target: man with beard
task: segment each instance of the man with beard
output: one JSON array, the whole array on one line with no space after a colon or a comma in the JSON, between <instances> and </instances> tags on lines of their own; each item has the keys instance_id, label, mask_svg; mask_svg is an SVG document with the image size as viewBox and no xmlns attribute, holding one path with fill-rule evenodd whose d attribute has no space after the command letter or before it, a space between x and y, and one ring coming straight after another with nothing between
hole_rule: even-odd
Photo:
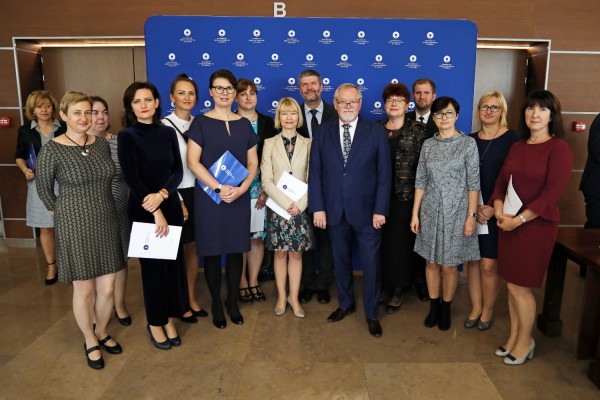
<instances>
[{"instance_id":1,"label":"man with beard","mask_svg":"<svg viewBox=\"0 0 600 400\"><path fill-rule=\"evenodd\" d=\"M390 152L385 130L382 125L358 117L361 106L362 96L358 88L354 84L345 83L338 87L334 96L334 105L339 118L322 125L313 140L311 150L308 188L309 210L314 213L314 226L323 229L327 227L331 238L338 293L339 306L328 318L328 322L337 322L356 311L353 280L352 259L353 240L357 242L363 270L363 289L364 309L370 334L378 338L383 334L378 318L378 303L380 292L380 256L381 228L385 222L389 207L391 184Z\"/></svg>"},{"instance_id":2,"label":"man with beard","mask_svg":"<svg viewBox=\"0 0 600 400\"><path fill-rule=\"evenodd\" d=\"M426 126L427 133L431 135L437 132L438 130L431 116L430 109L432 104L436 97L436 86L434 82L427 78L422 78L415 81L412 86L413 92L412 94L415 105L415 110L406 113L404 117L408 120L415 120L425 124Z\"/></svg>"},{"instance_id":3,"label":"man with beard","mask_svg":"<svg viewBox=\"0 0 600 400\"><path fill-rule=\"evenodd\" d=\"M303 252L303 266L301 282L303 289L299 295L300 303L307 303L311 301L313 293L317 293L317 300L322 304L328 304L330 300L329 289L333 280L333 261L331 251L331 245L327 229L315 229L315 236L317 249ZM333 106L323 101L321 97L322 89L322 80L320 75L317 71L308 69L300 73L298 80L300 93L305 103L300 106L304 123L297 131L303 136L312 139L320 124L337 118L337 114Z\"/></svg>"}]
</instances>

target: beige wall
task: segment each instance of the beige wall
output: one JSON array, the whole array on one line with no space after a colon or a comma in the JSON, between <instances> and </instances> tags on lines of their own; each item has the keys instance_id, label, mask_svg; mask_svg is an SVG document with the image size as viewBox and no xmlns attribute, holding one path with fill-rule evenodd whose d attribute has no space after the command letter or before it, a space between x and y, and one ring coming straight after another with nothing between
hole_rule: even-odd
<instances>
[{"instance_id":1,"label":"beige wall","mask_svg":"<svg viewBox=\"0 0 600 400\"><path fill-rule=\"evenodd\" d=\"M548 88L558 95L562 103L567 123L577 120L591 122L594 113L600 112L600 26L597 20L600 13L600 1L578 0L567 2L560 0L506 0L502 2L484 3L462 0L445 3L430 0L410 1L387 0L383 1L345 0L340 8L340 2L326 2L313 0L287 1L287 17L425 18L452 19L469 19L477 24L480 38L551 39L552 43L550 55ZM26 228L24 222L24 207L25 181L14 164L13 153L19 121L19 106L13 46L13 37L48 37L143 36L145 19L153 15L208 15L273 16L273 1L256 1L155 0L135 1L109 0L90 2L59 0L52 2L13 0L3 0L5 18L0 26L0 114L12 116L16 123L12 128L0 128L0 195L2 199L4 217L13 219L4 223L7 237L31 237L31 230ZM576 171L560 204L563 224L583 224L583 199L577 188L581 173ZM570 133L567 138L575 154L575 168L579 170L586 160L585 146L587 133ZM33 88L38 82L24 82L23 87Z\"/></svg>"}]
</instances>

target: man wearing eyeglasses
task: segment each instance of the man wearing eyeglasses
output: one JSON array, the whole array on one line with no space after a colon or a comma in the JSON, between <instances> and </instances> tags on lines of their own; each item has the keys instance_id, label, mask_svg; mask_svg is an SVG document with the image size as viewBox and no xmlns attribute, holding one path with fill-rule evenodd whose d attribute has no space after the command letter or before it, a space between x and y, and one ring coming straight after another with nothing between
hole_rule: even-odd
<instances>
[{"instance_id":1,"label":"man wearing eyeglasses","mask_svg":"<svg viewBox=\"0 0 600 400\"><path fill-rule=\"evenodd\" d=\"M436 97L436 86L434 82L427 78L422 78L415 81L412 87L413 91L412 95L415 106L415 110L406 113L404 117L408 120L414 120L425 124L427 133L431 135L435 134L438 130L431 116L430 108Z\"/></svg>"},{"instance_id":2,"label":"man wearing eyeglasses","mask_svg":"<svg viewBox=\"0 0 600 400\"><path fill-rule=\"evenodd\" d=\"M298 296L301 303L309 303L316 292L318 302L327 305L330 301L329 289L333 281L333 263L330 239L326 229L315 229L315 236L317 249L304 252L301 285L303 289ZM304 124L296 130L305 138L313 138L319 126L338 117L334 107L321 99L322 87L322 80L320 75L317 71L308 69L301 72L298 79L300 93L304 101L301 107Z\"/></svg>"},{"instance_id":3,"label":"man wearing eyeglasses","mask_svg":"<svg viewBox=\"0 0 600 400\"><path fill-rule=\"evenodd\" d=\"M385 130L382 125L359 118L362 96L356 85L347 83L339 86L334 94L334 106L339 117L321 126L312 142L308 188L309 210L314 213L314 226L323 229L328 227L331 240L338 293L339 306L328 318L328 322L337 322L356 311L352 265L352 245L356 238L363 270L363 287L364 309L370 334L379 338L383 333L378 317L378 303L380 292L380 256L381 228L385 223L388 212L391 187L390 153Z\"/></svg>"}]
</instances>

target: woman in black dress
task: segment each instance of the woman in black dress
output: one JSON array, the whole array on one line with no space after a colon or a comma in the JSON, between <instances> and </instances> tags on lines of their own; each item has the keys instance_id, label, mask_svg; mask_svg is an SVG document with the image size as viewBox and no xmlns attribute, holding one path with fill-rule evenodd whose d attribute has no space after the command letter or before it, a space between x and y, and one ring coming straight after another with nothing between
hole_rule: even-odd
<instances>
[{"instance_id":1,"label":"woman in black dress","mask_svg":"<svg viewBox=\"0 0 600 400\"><path fill-rule=\"evenodd\" d=\"M221 200L218 205L197 183L194 196L196 217L197 252L199 257L205 257L205 276L212 299L213 325L221 329L227 327L221 297L221 256L227 255L226 267L227 293L226 307L233 324L243 324L244 320L238 308L238 290L242 272L243 253L250 251L250 200L249 189L257 171L258 161L256 147L258 140L248 119L242 117L232 112L231 107L236 94L237 80L229 70L218 70L212 74L209 80L209 92L214 102L214 108L205 114L195 118L188 131L189 136L187 158L188 165L197 179L217 194ZM208 170L227 150L250 172L238 187L220 183Z\"/></svg>"},{"instance_id":2,"label":"woman in black dress","mask_svg":"<svg viewBox=\"0 0 600 400\"><path fill-rule=\"evenodd\" d=\"M58 120L58 103L51 93L46 91L34 91L27 97L25 115L31 122L19 127L15 157L18 168L23 172L28 185L26 212L26 225L40 229L40 242L48 267L45 285L52 285L58 281L56 259L54 222L53 216L49 215L37 193L35 175L35 163L29 160L31 150L37 157L42 146L47 143L55 137L64 133L66 129L65 125Z\"/></svg>"},{"instance_id":3,"label":"woman in black dress","mask_svg":"<svg viewBox=\"0 0 600 400\"><path fill-rule=\"evenodd\" d=\"M381 250L382 262L382 293L386 293L382 297L386 303L385 308L388 313L395 313L401 306L403 289L411 284L417 278L418 264L422 260L414 251L415 234L410 230L410 222L413 204L415 176L422 144L431 135L426 132L426 126L420 122L404 119L410 97L409 91L405 85L399 83L386 85L382 94L388 118L381 122L387 130L390 147L394 182L392 186L390 208L387 223L383 226Z\"/></svg>"},{"instance_id":4,"label":"woman in black dress","mask_svg":"<svg viewBox=\"0 0 600 400\"><path fill-rule=\"evenodd\" d=\"M467 329L476 327L480 330L486 330L492 327L494 308L499 288L499 279L497 266L498 248L498 229L494 215L494 208L487 205L499 173L510 148L518 139L518 133L507 128L507 105L504 97L500 91L490 91L483 94L478 103L478 118L480 130L470 135L476 140L479 153L480 163L480 179L482 202L478 207L477 219L479 224L485 224L489 233L478 235L481 259L476 261L469 261L467 268L469 292L473 308L463 324Z\"/></svg>"},{"instance_id":5,"label":"woman in black dress","mask_svg":"<svg viewBox=\"0 0 600 400\"><path fill-rule=\"evenodd\" d=\"M181 204L177 194L177 188L182 178L182 167L176 133L173 129L160 124L160 100L158 91L154 85L148 82L134 82L126 90L123 97L125 112L122 124L126 127L118 134L118 155L123 175L130 189L128 212L131 222L152 223L156 225L156 236L161 237L167 236L169 232L169 224L183 226L183 214ZM176 260L140 258L144 298L149 331L152 341L157 348L164 350L181 344L174 323L174 318L179 318L189 310L186 274L183 259L183 247L180 241Z\"/></svg>"}]
</instances>

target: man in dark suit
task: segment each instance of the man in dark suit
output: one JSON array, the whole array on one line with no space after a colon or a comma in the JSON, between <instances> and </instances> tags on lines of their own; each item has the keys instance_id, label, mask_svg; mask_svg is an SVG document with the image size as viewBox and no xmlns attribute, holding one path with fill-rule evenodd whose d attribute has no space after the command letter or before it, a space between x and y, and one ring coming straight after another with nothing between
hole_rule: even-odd
<instances>
[{"instance_id":1,"label":"man in dark suit","mask_svg":"<svg viewBox=\"0 0 600 400\"><path fill-rule=\"evenodd\" d=\"M385 222L389 206L391 186L390 152L386 134L382 125L358 118L362 99L359 89L354 84L343 84L335 91L334 104L339 119L321 125L312 143L308 186L309 208L314 214L314 225L322 229L328 227L332 245L338 295L339 307L327 319L331 322L340 321L347 315L356 311L353 281L352 258L352 246L355 238L358 243L363 270L364 309L369 331L375 337L381 337L382 329L378 319L378 306L380 291L380 254L381 228Z\"/></svg>"},{"instance_id":2,"label":"man in dark suit","mask_svg":"<svg viewBox=\"0 0 600 400\"><path fill-rule=\"evenodd\" d=\"M426 132L430 135L437 133L438 129L431 114L430 108L436 97L436 84L430 79L426 78L422 78L415 81L412 86L413 91L412 95L416 110L405 113L406 120L413 120L426 124ZM425 260L417 254L416 276L413 283L419 299L425 302L429 301L429 297L425 277Z\"/></svg>"},{"instance_id":3,"label":"man in dark suit","mask_svg":"<svg viewBox=\"0 0 600 400\"><path fill-rule=\"evenodd\" d=\"M409 120L413 120L424 123L426 126L427 133L432 134L436 133L438 130L431 115L430 109L432 104L436 97L436 86L434 82L427 78L421 78L414 82L412 87L413 91L412 95L416 110L405 113L405 118Z\"/></svg>"},{"instance_id":4,"label":"man in dark suit","mask_svg":"<svg viewBox=\"0 0 600 400\"><path fill-rule=\"evenodd\" d=\"M583 192L586 204L586 219L585 228L600 228L600 114L595 117L590 127L589 131L588 146L588 155L587 160L581 180L579 189Z\"/></svg>"},{"instance_id":5,"label":"man in dark suit","mask_svg":"<svg viewBox=\"0 0 600 400\"><path fill-rule=\"evenodd\" d=\"M303 289L299 295L300 303L309 303L316 292L319 303L326 304L330 302L329 289L333 281L333 263L330 239L326 229L315 229L315 236L317 249L309 251L303 253L303 265L301 283ZM322 80L320 74L314 70L303 70L298 77L299 90L304 102L300 107L304 123L297 131L306 138L312 138L319 125L337 118L337 114L333 106L323 101L321 97L322 89Z\"/></svg>"}]
</instances>

